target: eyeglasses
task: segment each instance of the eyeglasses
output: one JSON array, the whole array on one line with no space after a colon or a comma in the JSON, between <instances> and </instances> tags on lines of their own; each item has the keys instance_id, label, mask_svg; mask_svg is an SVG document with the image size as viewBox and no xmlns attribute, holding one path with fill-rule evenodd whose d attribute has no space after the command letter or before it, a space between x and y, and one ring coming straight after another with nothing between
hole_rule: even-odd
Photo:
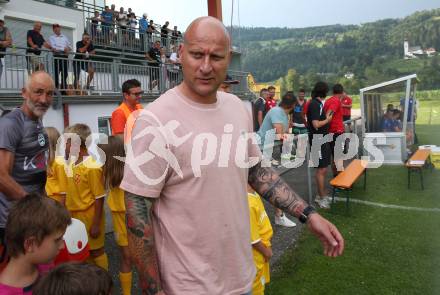
<instances>
[{"instance_id":1,"label":"eyeglasses","mask_svg":"<svg viewBox=\"0 0 440 295\"><path fill-rule=\"evenodd\" d=\"M144 91L139 91L141 92L131 93L129 94L132 95L133 95L137 97L142 96L144 93Z\"/></svg>"}]
</instances>

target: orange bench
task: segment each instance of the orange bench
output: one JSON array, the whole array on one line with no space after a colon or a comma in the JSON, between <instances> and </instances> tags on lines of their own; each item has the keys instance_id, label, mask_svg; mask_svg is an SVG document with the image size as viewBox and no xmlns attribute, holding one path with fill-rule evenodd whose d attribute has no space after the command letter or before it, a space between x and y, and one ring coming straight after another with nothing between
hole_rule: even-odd
<instances>
[{"instance_id":1,"label":"orange bench","mask_svg":"<svg viewBox=\"0 0 440 295\"><path fill-rule=\"evenodd\" d=\"M346 195L346 209L349 210L349 193L352 189L353 184L364 174L364 190L366 187L367 167L368 163L367 161L356 159L354 159L346 168L330 181L330 185L333 187L332 198L332 205L334 202L335 195L337 189L345 191Z\"/></svg>"},{"instance_id":2,"label":"orange bench","mask_svg":"<svg viewBox=\"0 0 440 295\"><path fill-rule=\"evenodd\" d=\"M430 149L419 149L411 156L405 165L408 169L408 189L410 188L411 174L411 172L419 172L421 181L421 187L423 191L424 189L423 172L423 167L426 167L427 165L431 166L431 172L432 170L432 165L430 165L430 161L429 157L431 152Z\"/></svg>"}]
</instances>

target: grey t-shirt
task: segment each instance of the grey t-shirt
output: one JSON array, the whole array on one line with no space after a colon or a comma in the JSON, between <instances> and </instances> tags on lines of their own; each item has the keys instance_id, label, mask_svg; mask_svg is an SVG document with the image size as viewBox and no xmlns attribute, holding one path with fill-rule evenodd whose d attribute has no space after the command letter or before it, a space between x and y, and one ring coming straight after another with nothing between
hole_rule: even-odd
<instances>
[{"instance_id":1,"label":"grey t-shirt","mask_svg":"<svg viewBox=\"0 0 440 295\"><path fill-rule=\"evenodd\" d=\"M41 120L35 121L26 116L20 107L0 118L0 149L4 149L13 153L15 157L12 170L12 178L19 184L29 193L34 192L43 193L46 180L46 174L48 151L48 137L43 127ZM0 228L4 228L5 226L9 209L12 204L4 194L0 191Z\"/></svg>"}]
</instances>

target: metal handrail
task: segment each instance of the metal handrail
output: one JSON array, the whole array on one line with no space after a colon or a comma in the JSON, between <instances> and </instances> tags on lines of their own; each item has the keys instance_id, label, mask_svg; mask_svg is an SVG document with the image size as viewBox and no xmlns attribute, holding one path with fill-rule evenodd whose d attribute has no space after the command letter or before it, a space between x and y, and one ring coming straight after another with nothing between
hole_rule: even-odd
<instances>
[{"instance_id":1,"label":"metal handrail","mask_svg":"<svg viewBox=\"0 0 440 295\"><path fill-rule=\"evenodd\" d=\"M67 58L56 56L50 51L46 49L41 49L41 55L18 53L17 49L23 50L27 48L23 47L9 50L4 53L5 73L0 73L0 92L7 93L20 93L29 74L37 70L46 70L56 82L57 89L68 94L82 95L91 94L102 95L108 93L120 93L122 84L125 80L135 78L141 82L146 93L154 95L162 93L180 83L184 77L180 66L172 63L161 63L155 64L150 61L117 57L110 61L103 61L92 58L88 59L76 59L75 55L85 56L85 54L72 52L66 54ZM247 72L240 72L230 71L227 73L244 84L234 85L232 92L238 95L248 93L247 84ZM87 80L93 72L93 79ZM130 61L135 63L126 63Z\"/></svg>"}]
</instances>

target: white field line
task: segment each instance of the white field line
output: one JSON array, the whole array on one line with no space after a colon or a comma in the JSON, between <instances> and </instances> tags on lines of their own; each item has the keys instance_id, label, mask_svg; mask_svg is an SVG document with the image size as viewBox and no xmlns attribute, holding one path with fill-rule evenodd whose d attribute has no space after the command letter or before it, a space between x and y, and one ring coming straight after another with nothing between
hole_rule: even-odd
<instances>
[{"instance_id":1,"label":"white field line","mask_svg":"<svg viewBox=\"0 0 440 295\"><path fill-rule=\"evenodd\" d=\"M412 207L396 205L379 203L362 200L354 199L350 198L350 202L356 203L373 206L383 208L387 208L405 210L411 211L430 212L440 212L440 208L428 208ZM346 201L346 199L344 198L339 197L335 197L336 202L337 201Z\"/></svg>"}]
</instances>

